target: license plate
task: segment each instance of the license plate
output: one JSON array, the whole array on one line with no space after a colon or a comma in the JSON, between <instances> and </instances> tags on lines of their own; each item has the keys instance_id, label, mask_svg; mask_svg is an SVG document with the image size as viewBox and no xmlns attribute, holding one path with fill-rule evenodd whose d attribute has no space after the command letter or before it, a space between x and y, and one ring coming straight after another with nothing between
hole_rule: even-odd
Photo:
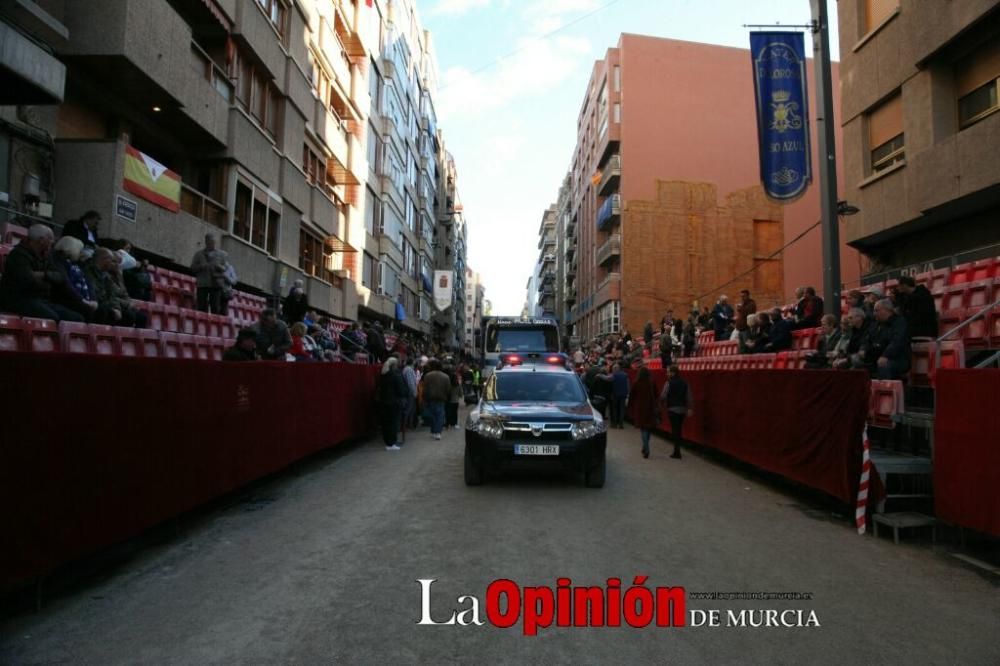
<instances>
[{"instance_id":1,"label":"license plate","mask_svg":"<svg viewBox=\"0 0 1000 666\"><path fill-rule=\"evenodd\" d=\"M515 455L559 455L559 445L545 445L523 444L517 444L514 448Z\"/></svg>"}]
</instances>

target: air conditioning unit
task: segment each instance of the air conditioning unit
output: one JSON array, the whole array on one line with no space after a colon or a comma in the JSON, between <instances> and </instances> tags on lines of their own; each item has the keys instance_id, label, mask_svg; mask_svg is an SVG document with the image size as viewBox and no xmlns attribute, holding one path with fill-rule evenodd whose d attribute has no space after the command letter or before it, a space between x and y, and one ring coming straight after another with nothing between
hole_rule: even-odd
<instances>
[{"instance_id":1,"label":"air conditioning unit","mask_svg":"<svg viewBox=\"0 0 1000 666\"><path fill-rule=\"evenodd\" d=\"M350 271L346 269L338 269L333 271L333 274L337 277L345 279L350 279Z\"/></svg>"}]
</instances>

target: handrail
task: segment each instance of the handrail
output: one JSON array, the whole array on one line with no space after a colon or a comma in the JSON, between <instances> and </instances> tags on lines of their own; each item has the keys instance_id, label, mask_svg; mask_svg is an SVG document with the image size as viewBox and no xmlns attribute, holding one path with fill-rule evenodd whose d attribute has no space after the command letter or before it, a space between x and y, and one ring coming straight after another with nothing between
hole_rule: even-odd
<instances>
[{"instance_id":1,"label":"handrail","mask_svg":"<svg viewBox=\"0 0 1000 666\"><path fill-rule=\"evenodd\" d=\"M1000 244L992 244L990 245L982 246L949 255L941 256L925 261L917 262L924 265L931 264L947 259L952 269L962 262L957 261L957 257L981 252L995 248L1000 254ZM885 280L891 274L901 271L903 267L897 267L892 269L870 274L848 282L844 282L842 286L846 291L846 288L856 284L859 286L865 286L861 281L867 279L875 281Z\"/></svg>"},{"instance_id":2,"label":"handrail","mask_svg":"<svg viewBox=\"0 0 1000 666\"><path fill-rule=\"evenodd\" d=\"M997 351L991 355L984 360L979 363L974 367L977 369L982 369L987 367L1000 360L1000 351Z\"/></svg>"},{"instance_id":3,"label":"handrail","mask_svg":"<svg viewBox=\"0 0 1000 666\"><path fill-rule=\"evenodd\" d=\"M940 336L934 341L935 347L935 368L940 367L941 353L941 343L955 333L966 327L972 322L982 317L987 312L1000 305L1000 299L998 299L991 304L985 306L975 314L955 326L944 334Z\"/></svg>"}]
</instances>

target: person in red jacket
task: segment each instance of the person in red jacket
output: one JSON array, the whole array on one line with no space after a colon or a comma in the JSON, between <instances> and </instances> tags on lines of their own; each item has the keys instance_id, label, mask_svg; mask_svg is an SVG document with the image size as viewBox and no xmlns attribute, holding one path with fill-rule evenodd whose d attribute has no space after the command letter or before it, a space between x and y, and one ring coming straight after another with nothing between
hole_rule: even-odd
<instances>
[{"instance_id":1,"label":"person in red jacket","mask_svg":"<svg viewBox=\"0 0 1000 666\"><path fill-rule=\"evenodd\" d=\"M639 371L635 384L632 386L629 398L632 408L632 413L634 425L639 428L642 440L642 454L644 458L649 458L650 452L649 443L651 432L659 426L659 413L658 396L652 376L647 367L642 367Z\"/></svg>"}]
</instances>

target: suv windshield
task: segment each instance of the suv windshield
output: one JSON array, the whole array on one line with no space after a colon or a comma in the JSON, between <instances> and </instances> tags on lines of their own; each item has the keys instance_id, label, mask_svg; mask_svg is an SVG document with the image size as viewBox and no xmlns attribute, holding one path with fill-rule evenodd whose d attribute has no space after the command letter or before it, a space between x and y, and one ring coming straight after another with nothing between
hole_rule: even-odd
<instances>
[{"instance_id":1,"label":"suv windshield","mask_svg":"<svg viewBox=\"0 0 1000 666\"><path fill-rule=\"evenodd\" d=\"M487 385L484 398L489 401L517 401L567 402L580 403L587 401L579 380L573 373L537 372L510 372L496 374Z\"/></svg>"}]
</instances>

